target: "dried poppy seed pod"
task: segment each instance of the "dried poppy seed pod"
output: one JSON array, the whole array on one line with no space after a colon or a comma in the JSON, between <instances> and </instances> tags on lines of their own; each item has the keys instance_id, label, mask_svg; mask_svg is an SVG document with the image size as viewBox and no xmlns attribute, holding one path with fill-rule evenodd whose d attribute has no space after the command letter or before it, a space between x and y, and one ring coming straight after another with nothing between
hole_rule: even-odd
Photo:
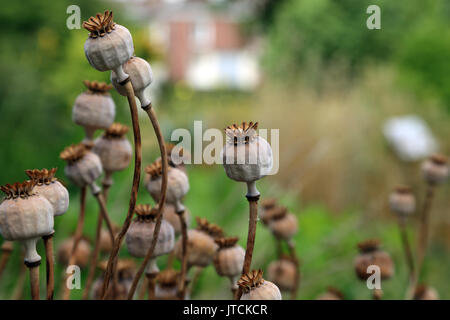
<instances>
[{"instance_id":1,"label":"dried poppy seed pod","mask_svg":"<svg viewBox=\"0 0 450 320\"><path fill-rule=\"evenodd\" d=\"M67 164L65 168L65 175L74 183L81 188L81 187L90 186L95 194L101 191L95 183L96 179L102 174L102 164L98 155L92 152L83 144L78 144L67 147L60 155L60 159L67 161Z\"/></svg>"},{"instance_id":2,"label":"dried poppy seed pod","mask_svg":"<svg viewBox=\"0 0 450 320\"><path fill-rule=\"evenodd\" d=\"M258 196L259 193L253 183L268 174L272 171L273 161L272 149L268 142L256 133L258 123L248 123L244 122L240 125L233 124L225 129L227 140L222 152L223 165L226 173L229 178L236 181L245 182L249 185L249 196Z\"/></svg>"},{"instance_id":3,"label":"dried poppy seed pod","mask_svg":"<svg viewBox=\"0 0 450 320\"><path fill-rule=\"evenodd\" d=\"M298 230L298 221L296 216L292 213L288 213L287 208L281 208L273 214L272 214L268 223L268 227L277 238L288 241L288 242L294 237Z\"/></svg>"},{"instance_id":4,"label":"dried poppy seed pod","mask_svg":"<svg viewBox=\"0 0 450 320\"><path fill-rule=\"evenodd\" d=\"M25 171L31 180L35 181L36 185L34 188L34 191L43 196L49 201L53 208L54 212L54 216L59 216L64 214L68 210L69 202L69 194L67 189L55 178L56 167L49 170L45 169L40 170L36 169L32 170L27 170Z\"/></svg>"},{"instance_id":5,"label":"dried poppy seed pod","mask_svg":"<svg viewBox=\"0 0 450 320\"><path fill-rule=\"evenodd\" d=\"M268 269L268 273L267 278L275 284L277 285L280 290L285 291L290 291L296 286L297 266L296 262L288 256L282 255L279 260L274 261L269 264Z\"/></svg>"},{"instance_id":6,"label":"dried poppy seed pod","mask_svg":"<svg viewBox=\"0 0 450 320\"><path fill-rule=\"evenodd\" d=\"M333 287L328 287L326 292L320 295L315 299L318 300L344 300L344 296L342 292L339 290Z\"/></svg>"},{"instance_id":7,"label":"dried poppy seed pod","mask_svg":"<svg viewBox=\"0 0 450 320\"><path fill-rule=\"evenodd\" d=\"M0 203L0 233L5 240L16 241L22 242L25 248L25 262L30 263L39 262L41 259L36 250L36 244L38 239L53 232L54 222L54 214L53 207L49 201L45 197L34 192L36 181L26 181L21 183L8 184L0 187L1 190L6 194L6 198Z\"/></svg>"},{"instance_id":8,"label":"dried poppy seed pod","mask_svg":"<svg viewBox=\"0 0 450 320\"><path fill-rule=\"evenodd\" d=\"M92 141L94 132L99 129L106 129L113 123L115 116L115 104L108 91L113 87L103 82L91 81L84 80L84 83L88 90L82 93L76 98L72 111L72 118L73 122L85 128L86 136L86 140Z\"/></svg>"},{"instance_id":9,"label":"dried poppy seed pod","mask_svg":"<svg viewBox=\"0 0 450 320\"><path fill-rule=\"evenodd\" d=\"M126 234L126 244L130 254L135 257L144 257L149 249L152 241L155 226L155 222L157 211L156 209L147 204L148 205L140 205L136 206L135 211L137 218L132 223ZM175 236L173 227L168 222L163 219L162 221L160 230L152 258L156 258L158 256L166 254L172 251L174 247L174 240Z\"/></svg>"},{"instance_id":10,"label":"dried poppy seed pod","mask_svg":"<svg viewBox=\"0 0 450 320\"><path fill-rule=\"evenodd\" d=\"M413 299L416 300L439 300L439 295L437 291L432 287L422 284L417 287L414 293Z\"/></svg>"},{"instance_id":11,"label":"dried poppy seed pod","mask_svg":"<svg viewBox=\"0 0 450 320\"><path fill-rule=\"evenodd\" d=\"M133 56L123 65L123 69L125 73L129 76L135 95L139 100L142 107L150 106L151 101L145 93L145 89L152 83L153 79L153 75L151 67L149 63L145 60L141 58ZM116 73L112 70L110 79L116 90L123 96L127 96L126 90L121 85Z\"/></svg>"},{"instance_id":12,"label":"dried poppy seed pod","mask_svg":"<svg viewBox=\"0 0 450 320\"><path fill-rule=\"evenodd\" d=\"M260 206L261 208L259 211L259 217L266 226L269 220L269 216L271 211L277 208L277 200L274 198L269 198L267 199L263 199Z\"/></svg>"},{"instance_id":13,"label":"dried poppy seed pod","mask_svg":"<svg viewBox=\"0 0 450 320\"><path fill-rule=\"evenodd\" d=\"M96 139L94 143L93 152L99 156L102 163L103 170L105 171L105 178L103 183L111 185L112 184L112 180L111 176L113 172L121 171L128 167L132 157L132 147L129 141L125 136L129 129L128 127L119 123L113 123L105 132L103 135Z\"/></svg>"},{"instance_id":14,"label":"dried poppy seed pod","mask_svg":"<svg viewBox=\"0 0 450 320\"><path fill-rule=\"evenodd\" d=\"M410 188L405 186L399 186L391 193L389 197L389 201L390 209L400 217L404 218L408 216L413 214L416 208L416 200Z\"/></svg>"},{"instance_id":15,"label":"dried poppy seed pod","mask_svg":"<svg viewBox=\"0 0 450 320\"><path fill-rule=\"evenodd\" d=\"M446 181L449 175L448 161L446 157L442 155L438 154L434 154L422 163L422 169L425 180L432 185L440 184Z\"/></svg>"},{"instance_id":16,"label":"dried poppy seed pod","mask_svg":"<svg viewBox=\"0 0 450 320\"><path fill-rule=\"evenodd\" d=\"M109 231L105 229L101 229L100 233L99 246L99 250L102 252L107 253L111 252L113 245ZM116 236L119 231L119 227L113 224L113 226L114 236Z\"/></svg>"},{"instance_id":17,"label":"dried poppy seed pod","mask_svg":"<svg viewBox=\"0 0 450 320\"><path fill-rule=\"evenodd\" d=\"M111 70L115 72L120 83L124 81L129 77L124 71L122 65L130 59L134 52L133 39L128 29L113 22L113 12L107 11L102 15L98 13L95 17L90 17L87 21L83 22L83 27L90 32L89 36L84 45L84 49L86 57L91 66L100 71L104 71Z\"/></svg>"},{"instance_id":18,"label":"dried poppy seed pod","mask_svg":"<svg viewBox=\"0 0 450 320\"><path fill-rule=\"evenodd\" d=\"M168 158L168 163L171 167L179 169L185 173L187 174L186 165L185 167L185 162L190 163L191 156L190 155L186 150L179 146L176 146L172 144L168 143L165 144L166 149L166 153ZM160 161L162 157L158 157L155 161Z\"/></svg>"},{"instance_id":19,"label":"dried poppy seed pod","mask_svg":"<svg viewBox=\"0 0 450 320\"><path fill-rule=\"evenodd\" d=\"M172 269L167 269L162 271L158 274L156 278L155 295L156 299L165 300L177 299L177 285L179 277L179 272Z\"/></svg>"},{"instance_id":20,"label":"dried poppy seed pod","mask_svg":"<svg viewBox=\"0 0 450 320\"><path fill-rule=\"evenodd\" d=\"M392 260L390 256L387 252L380 250L380 244L378 240L372 239L359 243L358 246L360 253L354 260L354 266L356 274L361 280L366 280L372 275L372 271L368 272L368 267L372 265L378 266L380 269L380 274L382 280L391 278L394 273L394 265Z\"/></svg>"},{"instance_id":21,"label":"dried poppy seed pod","mask_svg":"<svg viewBox=\"0 0 450 320\"><path fill-rule=\"evenodd\" d=\"M163 213L163 217L166 221L170 223L174 229L175 233L175 235L179 235L181 232L181 225L179 217L177 213L176 214L175 206L170 204L168 204L164 206ZM183 213L183 217L186 222L187 227L189 227L190 223L190 214L189 210L185 209Z\"/></svg>"},{"instance_id":22,"label":"dried poppy seed pod","mask_svg":"<svg viewBox=\"0 0 450 320\"><path fill-rule=\"evenodd\" d=\"M271 282L263 279L263 270L253 270L246 274L242 275L238 282L239 287L242 289L243 293L240 300L282 300L281 292L277 286Z\"/></svg>"},{"instance_id":23,"label":"dried poppy seed pod","mask_svg":"<svg viewBox=\"0 0 450 320\"><path fill-rule=\"evenodd\" d=\"M176 168L168 167L168 178L166 196L166 203L175 205L176 209L176 212L180 212L184 210L184 207L181 203L182 198L185 196L189 189L189 183L187 175L182 171ZM162 173L162 165L161 161L156 161L145 168L146 176L146 187L153 199L157 202L159 201L161 193Z\"/></svg>"},{"instance_id":24,"label":"dried poppy seed pod","mask_svg":"<svg viewBox=\"0 0 450 320\"><path fill-rule=\"evenodd\" d=\"M89 241L85 238L82 237L79 242L75 251L74 256L75 260L75 264L82 268L87 267L89 260L91 251L91 247ZM70 259L75 239L71 237L62 242L58 249L57 256L59 263L66 265L68 264Z\"/></svg>"},{"instance_id":25,"label":"dried poppy seed pod","mask_svg":"<svg viewBox=\"0 0 450 320\"><path fill-rule=\"evenodd\" d=\"M214 266L217 273L221 276L228 277L231 282L233 287L237 289L237 281L241 274L243 266L245 254L245 250L240 246L237 243L239 239L238 237L230 237L226 238L219 238L214 240L218 244L219 248L215 255L214 260Z\"/></svg>"},{"instance_id":26,"label":"dried poppy seed pod","mask_svg":"<svg viewBox=\"0 0 450 320\"><path fill-rule=\"evenodd\" d=\"M215 243L215 239L219 237L223 237L223 230L217 225L209 222L205 219L196 217L197 223L197 229L188 230L187 235L187 265L189 266L207 267L213 260L216 252L219 246ZM175 245L175 254L177 258L181 260L182 256L182 239L179 239Z\"/></svg>"}]
</instances>

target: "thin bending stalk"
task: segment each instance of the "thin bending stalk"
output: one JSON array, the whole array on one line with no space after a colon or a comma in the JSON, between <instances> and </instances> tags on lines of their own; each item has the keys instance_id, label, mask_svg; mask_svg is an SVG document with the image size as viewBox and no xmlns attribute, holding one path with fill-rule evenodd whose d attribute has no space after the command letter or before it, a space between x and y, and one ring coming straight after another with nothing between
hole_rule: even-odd
<instances>
[{"instance_id":1,"label":"thin bending stalk","mask_svg":"<svg viewBox=\"0 0 450 320\"><path fill-rule=\"evenodd\" d=\"M291 300L295 300L297 296L298 289L300 278L300 274L299 267L300 263L296 253L295 250L294 242L292 240L288 242L289 252L292 259L295 264L296 269L295 272L295 282L291 292Z\"/></svg>"},{"instance_id":2,"label":"thin bending stalk","mask_svg":"<svg viewBox=\"0 0 450 320\"><path fill-rule=\"evenodd\" d=\"M400 219L399 222L399 229L402 242L403 250L405 254L405 258L408 266L409 272L409 277L410 281L414 279L415 277L414 257L413 256L412 251L408 237L407 232L406 226L406 222L402 219Z\"/></svg>"},{"instance_id":3,"label":"thin bending stalk","mask_svg":"<svg viewBox=\"0 0 450 320\"><path fill-rule=\"evenodd\" d=\"M94 250L91 257L91 262L89 268L88 276L82 298L84 300L88 299L89 293L95 276L95 272L98 258L100 250L100 243L101 233L103 221L103 216L100 210L98 216L96 231ZM108 197L108 193L110 185L103 183L102 193L106 203Z\"/></svg>"},{"instance_id":4,"label":"thin bending stalk","mask_svg":"<svg viewBox=\"0 0 450 320\"><path fill-rule=\"evenodd\" d=\"M255 196L247 195L247 197L249 204L249 223L247 243L242 274L246 274L250 271L255 240L256 234L256 229L258 216L257 211L257 202L259 199L259 195ZM239 288L236 296L236 300L240 300L241 296L242 296L242 292L241 288Z\"/></svg>"},{"instance_id":5,"label":"thin bending stalk","mask_svg":"<svg viewBox=\"0 0 450 320\"><path fill-rule=\"evenodd\" d=\"M185 299L186 281L186 275L188 266L187 265L187 226L186 221L184 215L184 211L180 212L176 212L179 218L181 227L182 243L182 256L180 277L180 281L178 286L178 290L177 294L178 298L183 300Z\"/></svg>"},{"instance_id":6,"label":"thin bending stalk","mask_svg":"<svg viewBox=\"0 0 450 320\"><path fill-rule=\"evenodd\" d=\"M110 279L113 273L113 269L116 263L115 262L118 255L121 244L131 223L136 204L141 172L141 140L137 109L134 91L130 80L128 77L122 84L127 93L127 98L130 110L132 121L134 140L135 153L133 182L131 192L128 211L123 225L114 243L108 262L102 290L102 299L105 299Z\"/></svg>"},{"instance_id":7,"label":"thin bending stalk","mask_svg":"<svg viewBox=\"0 0 450 320\"><path fill-rule=\"evenodd\" d=\"M31 293L32 300L39 300L39 268L41 261L36 261L38 262L29 263L25 262L25 264L28 268L30 273L30 277Z\"/></svg>"},{"instance_id":8,"label":"thin bending stalk","mask_svg":"<svg viewBox=\"0 0 450 320\"><path fill-rule=\"evenodd\" d=\"M82 236L83 228L84 224L85 216L86 201L87 187L81 187L80 204L80 211L77 225L76 230L74 236L74 240L68 263L68 266L74 265L76 261L76 257L75 253ZM68 274L66 274L65 280L63 284L63 292L62 299L67 301L70 297L70 290L67 284Z\"/></svg>"},{"instance_id":9,"label":"thin bending stalk","mask_svg":"<svg viewBox=\"0 0 450 320\"><path fill-rule=\"evenodd\" d=\"M143 107L150 119L155 133L156 134L160 150L162 162L162 172L161 195L158 204L158 209L154 231L152 241L150 247L147 252L145 257L139 269L135 275L132 285L128 293L128 298L130 301L133 297L137 287L139 280L143 273L149 261L152 257L157 242L163 217L163 212L166 196L167 187L168 171L168 162L166 149L164 139L160 127L153 109L151 103L147 106Z\"/></svg>"},{"instance_id":10,"label":"thin bending stalk","mask_svg":"<svg viewBox=\"0 0 450 320\"><path fill-rule=\"evenodd\" d=\"M47 296L47 300L53 300L54 292L54 261L53 246L53 242L54 232L51 234L43 237L45 247L46 261L46 282L47 288L46 286L47 292L46 290Z\"/></svg>"}]
</instances>

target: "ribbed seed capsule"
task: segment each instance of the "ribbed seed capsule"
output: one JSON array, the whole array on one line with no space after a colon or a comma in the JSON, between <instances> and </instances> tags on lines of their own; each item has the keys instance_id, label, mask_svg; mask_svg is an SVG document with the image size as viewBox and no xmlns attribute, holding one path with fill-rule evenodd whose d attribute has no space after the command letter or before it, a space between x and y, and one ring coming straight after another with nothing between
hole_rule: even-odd
<instances>
[{"instance_id":1,"label":"ribbed seed capsule","mask_svg":"<svg viewBox=\"0 0 450 320\"><path fill-rule=\"evenodd\" d=\"M89 36L84 45L85 55L91 66L100 71L113 70L116 74L119 82L125 81L128 77L121 66L130 59L134 52L133 39L128 29L113 22L113 13L109 11L105 11L103 15L99 13L94 17L90 17L87 21L83 22L83 27L90 32Z\"/></svg>"},{"instance_id":2,"label":"ribbed seed capsule","mask_svg":"<svg viewBox=\"0 0 450 320\"><path fill-rule=\"evenodd\" d=\"M69 202L69 194L67 189L55 178L56 167L49 170L45 169L40 170L36 169L32 170L26 170L26 174L28 175L31 180L35 181L36 185L34 188L34 191L44 197L49 201L53 208L54 212L54 216L62 215L68 210Z\"/></svg>"},{"instance_id":3,"label":"ribbed seed capsule","mask_svg":"<svg viewBox=\"0 0 450 320\"><path fill-rule=\"evenodd\" d=\"M279 260L274 261L269 264L267 274L267 278L275 284L277 285L280 290L285 291L289 291L293 289L296 285L297 268L297 264L290 257L286 256L282 256Z\"/></svg>"},{"instance_id":4,"label":"ribbed seed capsule","mask_svg":"<svg viewBox=\"0 0 450 320\"><path fill-rule=\"evenodd\" d=\"M81 238L77 246L76 250L74 254L75 264L82 268L86 267L89 261L91 250L91 246L89 242L86 238ZM58 262L65 266L69 263L69 259L70 259L74 243L74 238L72 237L63 241L59 247L57 254Z\"/></svg>"},{"instance_id":5,"label":"ribbed seed capsule","mask_svg":"<svg viewBox=\"0 0 450 320\"><path fill-rule=\"evenodd\" d=\"M361 280L366 280L372 275L373 271L368 272L368 267L372 265L378 266L380 269L380 275L382 280L388 279L392 277L394 273L394 265L392 260L390 256L387 252L381 250L379 240L371 239L360 243L359 242L358 247L360 252L358 256L357 255L354 261L354 265L356 274Z\"/></svg>"},{"instance_id":6,"label":"ribbed seed capsule","mask_svg":"<svg viewBox=\"0 0 450 320\"><path fill-rule=\"evenodd\" d=\"M6 198L0 204L0 233L5 240L16 241L22 242L25 248L25 262L30 263L39 262L41 258L36 250L36 244L38 239L53 232L54 220L54 212L52 204L45 197L34 192L36 182L32 180L21 183L8 184L0 187L1 190L6 194Z\"/></svg>"},{"instance_id":7,"label":"ribbed seed capsule","mask_svg":"<svg viewBox=\"0 0 450 320\"><path fill-rule=\"evenodd\" d=\"M140 101L142 107L150 105L151 101L145 91L146 88L149 87L153 80L153 75L151 67L149 63L145 60L141 58L137 57L131 57L123 66L124 72L129 75L130 79L135 95ZM127 94L123 86L120 85L118 78L114 70L111 74L111 82L121 96L126 96Z\"/></svg>"},{"instance_id":8,"label":"ribbed seed capsule","mask_svg":"<svg viewBox=\"0 0 450 320\"><path fill-rule=\"evenodd\" d=\"M214 240L218 244L219 248L216 253L214 259L214 266L217 273L221 276L228 277L231 282L233 287L237 288L237 281L241 274L243 266L245 254L245 250L237 244L239 237L229 237L225 238L218 238Z\"/></svg>"},{"instance_id":9,"label":"ribbed seed capsule","mask_svg":"<svg viewBox=\"0 0 450 320\"><path fill-rule=\"evenodd\" d=\"M155 295L156 298L162 300L171 300L177 298L177 285L179 277L179 272L172 269L167 269L162 271L158 274L156 278Z\"/></svg>"},{"instance_id":10,"label":"ribbed seed capsule","mask_svg":"<svg viewBox=\"0 0 450 320\"><path fill-rule=\"evenodd\" d=\"M68 178L79 187L92 186L95 182L97 178L101 175L103 170L101 161L97 154L93 153L85 144L78 144L67 147L60 155L60 159L67 161L67 164L65 168L65 173Z\"/></svg>"},{"instance_id":11,"label":"ribbed seed capsule","mask_svg":"<svg viewBox=\"0 0 450 320\"><path fill-rule=\"evenodd\" d=\"M406 217L413 214L416 208L416 201L414 196L410 188L405 186L399 186L391 193L389 197L389 201L390 209L400 217Z\"/></svg>"},{"instance_id":12,"label":"ribbed seed capsule","mask_svg":"<svg viewBox=\"0 0 450 320\"><path fill-rule=\"evenodd\" d=\"M223 236L223 232L221 228L214 224L210 223L205 219L196 217L197 223L197 229L188 230L187 235L187 266L192 266L205 267L212 263L218 247L215 241L215 239ZM177 258L181 260L182 254L182 239L179 239L175 245L175 254Z\"/></svg>"},{"instance_id":13,"label":"ribbed seed capsule","mask_svg":"<svg viewBox=\"0 0 450 320\"><path fill-rule=\"evenodd\" d=\"M179 217L177 213L176 214L175 206L170 204L166 204L164 207L163 212L163 218L168 222L171 224L175 231L175 234L178 235L181 233L181 225ZM190 224L190 213L188 209L184 209L183 216L187 226L188 228Z\"/></svg>"},{"instance_id":14,"label":"ribbed seed capsule","mask_svg":"<svg viewBox=\"0 0 450 320\"><path fill-rule=\"evenodd\" d=\"M243 293L240 300L282 300L281 292L277 286L271 282L263 279L263 274L262 270L253 270L246 274L242 275L238 282L238 286L242 289Z\"/></svg>"},{"instance_id":15,"label":"ribbed seed capsule","mask_svg":"<svg viewBox=\"0 0 450 320\"><path fill-rule=\"evenodd\" d=\"M446 157L442 155L438 154L434 154L422 163L422 169L425 179L428 183L433 185L443 183L448 179L449 173L448 161Z\"/></svg>"},{"instance_id":16,"label":"ribbed seed capsule","mask_svg":"<svg viewBox=\"0 0 450 320\"><path fill-rule=\"evenodd\" d=\"M294 237L298 230L298 221L296 216L292 213L288 213L287 208L280 208L277 210L272 210L268 222L268 227L277 238L283 240L290 241Z\"/></svg>"},{"instance_id":17,"label":"ribbed seed capsule","mask_svg":"<svg viewBox=\"0 0 450 320\"><path fill-rule=\"evenodd\" d=\"M88 90L82 93L76 98L72 111L72 118L73 122L83 127L86 133L86 140L91 141L93 138L94 132L99 129L106 129L113 123L115 116L115 104L108 91L113 87L103 82L91 81L84 80L84 83Z\"/></svg>"}]
</instances>

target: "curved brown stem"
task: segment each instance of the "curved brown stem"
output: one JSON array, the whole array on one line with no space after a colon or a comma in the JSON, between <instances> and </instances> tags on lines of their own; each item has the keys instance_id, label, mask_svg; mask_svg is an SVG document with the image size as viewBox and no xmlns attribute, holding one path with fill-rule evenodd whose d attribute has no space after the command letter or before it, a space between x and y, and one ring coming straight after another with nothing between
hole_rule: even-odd
<instances>
[{"instance_id":1,"label":"curved brown stem","mask_svg":"<svg viewBox=\"0 0 450 320\"><path fill-rule=\"evenodd\" d=\"M184 211L180 212L177 212L180 222L181 227L182 243L182 256L181 267L180 278L178 288L177 295L179 299L183 300L185 299L186 281L186 276L188 267L187 264L187 224L184 215Z\"/></svg>"},{"instance_id":2,"label":"curved brown stem","mask_svg":"<svg viewBox=\"0 0 450 320\"><path fill-rule=\"evenodd\" d=\"M148 300L155 300L155 289L156 279L157 273L150 273L146 275L148 287Z\"/></svg>"},{"instance_id":3,"label":"curved brown stem","mask_svg":"<svg viewBox=\"0 0 450 320\"><path fill-rule=\"evenodd\" d=\"M138 300L144 300L145 296L146 292L147 294L148 284L148 279L145 277L144 277L140 287L138 298Z\"/></svg>"},{"instance_id":4,"label":"curved brown stem","mask_svg":"<svg viewBox=\"0 0 450 320\"><path fill-rule=\"evenodd\" d=\"M258 206L257 203L259 199L259 195L257 196L246 196L248 200L249 204L249 223L247 243L244 261L243 269L242 274L247 274L250 270L252 259L256 234L256 229L258 216L257 211ZM240 300L241 296L242 296L242 292L241 288L239 288L236 296L236 300Z\"/></svg>"},{"instance_id":5,"label":"curved brown stem","mask_svg":"<svg viewBox=\"0 0 450 320\"><path fill-rule=\"evenodd\" d=\"M131 192L128 211L123 225L114 243L113 248L109 257L102 290L102 299L105 299L110 279L114 268L121 244L131 223L136 204L141 172L141 140L137 109L134 91L130 80L128 77L122 84L127 93L127 98L130 110L132 121L134 140L135 153L134 170L133 182Z\"/></svg>"},{"instance_id":6,"label":"curved brown stem","mask_svg":"<svg viewBox=\"0 0 450 320\"><path fill-rule=\"evenodd\" d=\"M406 225L406 221L400 218L399 223L399 229L402 242L403 249L405 256L406 262L408 266L409 272L409 276L410 282L415 276L414 258L412 252L412 251L408 237L407 232Z\"/></svg>"},{"instance_id":7,"label":"curved brown stem","mask_svg":"<svg viewBox=\"0 0 450 320\"><path fill-rule=\"evenodd\" d=\"M46 272L47 288L46 286L47 292L47 300L53 300L54 292L54 263L53 244L53 240L54 232L51 234L43 237L45 247L46 261Z\"/></svg>"},{"instance_id":8,"label":"curved brown stem","mask_svg":"<svg viewBox=\"0 0 450 320\"><path fill-rule=\"evenodd\" d=\"M84 225L85 215L86 201L87 187L81 187L80 204L80 211L77 225L76 230L74 236L74 240L69 260L67 265L74 265L76 261L75 260L76 258L75 253L82 236L83 229ZM62 299L67 301L70 297L70 290L67 285L68 274L66 274L65 279L63 286L63 292Z\"/></svg>"},{"instance_id":9,"label":"curved brown stem","mask_svg":"<svg viewBox=\"0 0 450 320\"><path fill-rule=\"evenodd\" d=\"M28 267L30 274L30 278L31 294L32 300L39 300L39 268L41 261L37 261L39 262L27 263L26 264L27 268Z\"/></svg>"},{"instance_id":10,"label":"curved brown stem","mask_svg":"<svg viewBox=\"0 0 450 320\"><path fill-rule=\"evenodd\" d=\"M139 280L143 273L148 263L152 257L158 238L163 217L163 212L166 196L167 187L168 171L168 162L166 149L164 140L161 129L156 118L154 111L151 104L150 105L143 107L150 119L156 135L158 142L160 150L162 162L162 172L161 195L158 204L158 209L156 221L151 244L141 265L139 269L135 275L132 285L128 293L128 298L130 301L133 297L137 287Z\"/></svg>"},{"instance_id":11,"label":"curved brown stem","mask_svg":"<svg viewBox=\"0 0 450 320\"><path fill-rule=\"evenodd\" d=\"M194 289L195 282L196 283L200 277L201 274L204 269L204 267L198 267L197 265L193 278L192 276L192 280L189 284L189 290L190 294L192 294L192 290Z\"/></svg>"},{"instance_id":12,"label":"curved brown stem","mask_svg":"<svg viewBox=\"0 0 450 320\"><path fill-rule=\"evenodd\" d=\"M0 261L0 279L5 269L10 256L13 250L13 242L11 241L4 241L1 248L2 252L2 255Z\"/></svg>"}]
</instances>

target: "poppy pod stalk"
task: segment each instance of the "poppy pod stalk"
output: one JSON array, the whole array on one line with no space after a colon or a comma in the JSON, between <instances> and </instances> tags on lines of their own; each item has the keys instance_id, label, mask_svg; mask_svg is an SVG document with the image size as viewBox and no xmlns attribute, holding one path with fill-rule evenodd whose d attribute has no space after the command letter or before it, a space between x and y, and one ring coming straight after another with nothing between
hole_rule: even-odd
<instances>
[{"instance_id":1,"label":"poppy pod stalk","mask_svg":"<svg viewBox=\"0 0 450 320\"><path fill-rule=\"evenodd\" d=\"M59 182L55 176L57 169L53 168L49 170L45 168L41 170L36 169L25 171L31 180L36 181L35 191L41 195L47 198L53 207L54 212L54 216L62 215L68 210L69 202L69 194L67 189ZM47 282L47 299L49 300L53 299L54 283L54 268L53 245L53 241L54 231L51 233L43 237L46 252Z\"/></svg>"},{"instance_id":2,"label":"poppy pod stalk","mask_svg":"<svg viewBox=\"0 0 450 320\"><path fill-rule=\"evenodd\" d=\"M242 275L238 282L238 284L241 289L243 293L240 300L282 300L281 292L277 286L273 283L269 281L263 279L263 270L253 270L243 275Z\"/></svg>"},{"instance_id":3,"label":"poppy pod stalk","mask_svg":"<svg viewBox=\"0 0 450 320\"><path fill-rule=\"evenodd\" d=\"M84 49L86 57L91 66L100 71L104 71L113 70L117 75L118 81L122 82L129 77L124 71L122 65L131 58L134 52L133 39L128 29L118 24L113 21L113 11L105 11L103 15L99 13L94 17L90 17L87 21L83 22L83 27L90 32L89 36L84 45Z\"/></svg>"},{"instance_id":4,"label":"poppy pod stalk","mask_svg":"<svg viewBox=\"0 0 450 320\"><path fill-rule=\"evenodd\" d=\"M225 129L227 139L221 154L225 171L228 177L233 180L247 183L247 192L246 197L249 202L249 223L248 234L245 258L242 273L246 275L250 270L256 233L256 227L258 215L257 204L260 194L256 187L256 181L269 174L272 169L273 163L273 159L272 150L269 143L255 132L259 123L248 122L244 122L240 125L233 124ZM242 293L241 287L240 287L237 296L238 300Z\"/></svg>"},{"instance_id":5,"label":"poppy pod stalk","mask_svg":"<svg viewBox=\"0 0 450 320\"><path fill-rule=\"evenodd\" d=\"M368 267L372 265L378 266L380 270L381 279L383 280L388 279L392 277L394 273L394 264L389 254L386 252L380 249L380 242L375 239L371 239L366 241L358 243L359 252L360 251L359 255L355 258L354 263L355 272L359 279L363 280L367 280L371 275L373 271L368 271Z\"/></svg>"},{"instance_id":6,"label":"poppy pod stalk","mask_svg":"<svg viewBox=\"0 0 450 320\"><path fill-rule=\"evenodd\" d=\"M238 237L226 237L214 239L216 243L219 247L213 259L215 269L217 273L221 276L227 277L230 279L232 288L233 296L236 291L238 287L237 285L237 281L241 275L245 254L245 250L240 246L237 243L239 239Z\"/></svg>"},{"instance_id":7,"label":"poppy pod stalk","mask_svg":"<svg viewBox=\"0 0 450 320\"><path fill-rule=\"evenodd\" d=\"M109 93L112 86L102 82L84 80L83 84L87 87L87 90L79 95L76 99L72 111L72 118L73 122L83 127L86 133L86 141L92 141L94 132L99 129L106 129L113 123L115 116L115 104Z\"/></svg>"},{"instance_id":8,"label":"poppy pod stalk","mask_svg":"<svg viewBox=\"0 0 450 320\"><path fill-rule=\"evenodd\" d=\"M115 172L124 170L129 166L132 155L132 147L126 136L129 129L128 127L119 123L113 123L105 132L104 134L95 140L93 150L100 158L105 175L103 182L103 186L112 186L112 174Z\"/></svg>"},{"instance_id":9,"label":"poppy pod stalk","mask_svg":"<svg viewBox=\"0 0 450 320\"><path fill-rule=\"evenodd\" d=\"M131 281L134 275L136 266L134 261L126 259L119 259L117 263L116 269L117 275L117 283L113 290L109 290L105 299L110 300L124 300L127 298L127 294L131 285ZM104 280L104 276L101 276L95 280L92 289L92 294L91 292L92 299L97 300L102 299L102 289ZM107 261L103 261L98 264L98 268L105 273L107 266Z\"/></svg>"},{"instance_id":10,"label":"poppy pod stalk","mask_svg":"<svg viewBox=\"0 0 450 320\"><path fill-rule=\"evenodd\" d=\"M135 96L139 99L142 107L148 106L152 103L145 91L150 85L153 81L153 75L151 67L149 63L145 60L141 58L133 56L128 61L123 64L123 69L125 73L129 76L134 92ZM120 86L120 80L117 74L113 71L111 74L111 82L119 93L123 96L127 96L127 92L121 84Z\"/></svg>"},{"instance_id":11,"label":"poppy pod stalk","mask_svg":"<svg viewBox=\"0 0 450 320\"><path fill-rule=\"evenodd\" d=\"M32 180L21 183L8 184L0 188L7 196L0 205L0 233L5 240L16 241L21 241L25 249L25 254L24 259L25 263L30 270L30 276L32 296L33 299L39 299L39 267L41 259L36 249L36 244L39 238L52 233L54 224L54 212L53 207L45 197L33 192L36 182Z\"/></svg>"}]
</instances>

